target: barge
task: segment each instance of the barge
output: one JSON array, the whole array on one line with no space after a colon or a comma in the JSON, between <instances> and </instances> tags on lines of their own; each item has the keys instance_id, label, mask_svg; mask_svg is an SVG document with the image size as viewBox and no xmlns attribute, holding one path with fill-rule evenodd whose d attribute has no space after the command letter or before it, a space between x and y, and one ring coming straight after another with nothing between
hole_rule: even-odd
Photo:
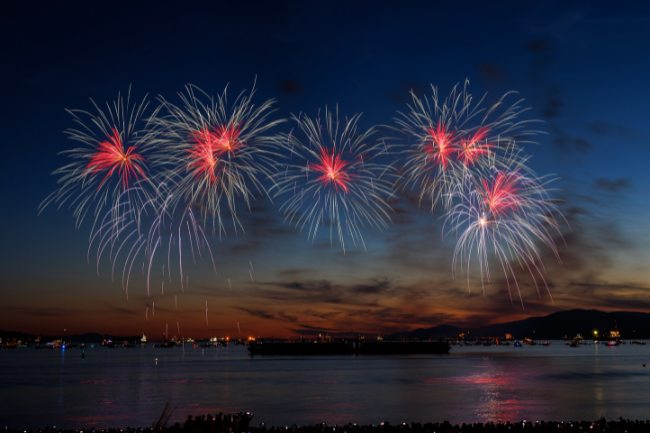
<instances>
[{"instance_id":1,"label":"barge","mask_svg":"<svg viewBox=\"0 0 650 433\"><path fill-rule=\"evenodd\" d=\"M446 341L398 340L379 340L345 339L324 341L303 339L295 341L283 339L258 339L249 342L248 349L251 355L392 355L415 354L447 354L451 347Z\"/></svg>"}]
</instances>

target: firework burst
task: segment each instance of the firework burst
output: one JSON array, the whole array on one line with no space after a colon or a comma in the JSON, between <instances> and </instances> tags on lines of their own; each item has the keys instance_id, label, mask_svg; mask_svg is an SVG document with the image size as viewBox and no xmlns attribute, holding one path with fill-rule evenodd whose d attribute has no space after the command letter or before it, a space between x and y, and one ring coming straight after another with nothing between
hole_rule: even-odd
<instances>
[{"instance_id":1,"label":"firework burst","mask_svg":"<svg viewBox=\"0 0 650 433\"><path fill-rule=\"evenodd\" d=\"M151 166L158 172L148 181L157 185L143 203L133 203L127 198L134 188L127 189L115 206L122 209L122 214L106 214L101 222L100 229L91 239L89 250L96 247L98 271L102 255L110 249L113 276L116 264L124 260L122 272L122 285L128 296L129 278L137 257L144 255L142 274L146 275L147 293L150 294L150 278L157 251L162 260L166 259L168 281L172 282L172 252L178 251L175 261L182 291L188 286L188 276L184 275L183 246L189 246L193 263L208 256L217 275L216 263L206 235L208 221L212 222L212 233L225 231L222 215L224 201L237 231L240 226L235 210L236 199L241 197L247 206L255 191L265 193L262 177L271 176L271 141L260 135L278 122L265 122L273 101L268 101L257 109L251 102L254 91L247 95L240 94L230 111L227 107L226 92L216 98L209 97L193 86L186 86L187 93L181 95L183 105L179 107L160 98L161 108L167 113L148 119L153 126L146 135L146 148L151 150ZM141 215L151 215L144 221Z\"/></svg>"},{"instance_id":2,"label":"firework burst","mask_svg":"<svg viewBox=\"0 0 650 433\"><path fill-rule=\"evenodd\" d=\"M120 219L122 207L117 205L120 196L128 191L128 200L136 206L148 200L148 160L144 157L147 150L145 143L149 124L142 120L148 105L145 97L141 103L130 103L130 89L125 98L119 94L116 100L111 104L107 102L104 110L91 100L97 114L81 110L67 110L74 118L79 127L65 131L69 138L84 145L62 153L67 155L74 161L52 173L59 176L59 188L45 199L39 206L39 214L49 205L54 204L59 208L67 203L73 210L78 228L94 203L94 229L105 206L112 206L114 220ZM137 184L140 188L130 188Z\"/></svg>"},{"instance_id":3,"label":"firework burst","mask_svg":"<svg viewBox=\"0 0 650 433\"><path fill-rule=\"evenodd\" d=\"M540 298L538 279L545 287L550 295L544 276L545 270L539 244L547 246L560 263L562 263L553 236L562 237L560 225L556 217L561 215L555 203L549 196L545 188L550 180L536 178L530 174L525 174L518 163L503 170L495 170L490 176L458 186L454 193L454 204L447 214L445 222L458 237L453 259L454 276L459 271L467 275L468 289L470 282L470 265L474 257L478 265L483 293L485 293L485 282L490 283L492 278L489 262L492 251L505 276L507 285L512 302L511 282L515 287L523 306L523 301L520 288L515 274L517 265L531 275Z\"/></svg>"},{"instance_id":4,"label":"firework burst","mask_svg":"<svg viewBox=\"0 0 650 433\"><path fill-rule=\"evenodd\" d=\"M408 105L410 112L401 114L396 120L398 126L397 130L404 134L411 143L405 151L403 174L404 184L419 188L420 201L430 201L432 211L441 199L444 207L449 209L455 188L476 177L481 177L493 169L501 169L513 155L521 155L517 144L526 143L526 138L538 132L525 129L531 121L519 121L519 115L527 110L521 109L522 99L508 106L504 101L512 92L507 93L495 104L488 108L481 108L485 96L474 105L472 95L467 92L468 81L461 90L457 85L443 101L440 97L437 88L432 85L433 95L429 98L420 99L412 93L413 103Z\"/></svg>"},{"instance_id":5,"label":"firework burst","mask_svg":"<svg viewBox=\"0 0 650 433\"><path fill-rule=\"evenodd\" d=\"M273 100L268 100L257 108L252 102L255 88L249 94L241 93L229 110L225 89L222 95L211 97L194 86L188 85L185 93L180 94L183 105L177 106L161 98L162 105L168 113L151 121L157 126L150 142L158 149L153 166L160 170L159 183L165 183L173 196L168 211L180 208L184 218L190 208L195 207L197 214L207 225L210 221L212 232L225 233L224 216L224 206L232 221L235 231L242 227L236 214L236 204L238 197L250 210L250 202L256 192L266 194L266 188L263 182L273 174L273 153L272 140L263 133L282 121L267 121L267 117L272 111Z\"/></svg>"},{"instance_id":6,"label":"firework burst","mask_svg":"<svg viewBox=\"0 0 650 433\"><path fill-rule=\"evenodd\" d=\"M285 221L301 230L307 229L309 239L313 242L321 226L328 226L331 245L335 233L344 251L346 239L350 239L356 247L359 243L365 249L361 229L365 227L384 229L390 220L390 207L386 201L393 193L391 180L393 168L379 161L381 155L387 147L382 143L370 144L375 131L371 128L363 133L358 133L357 124L360 114L340 122L337 108L335 112L325 110L323 124L319 115L315 120L301 113L298 117L293 116L294 128L287 134L279 134L275 142L283 150L288 162L281 166L276 176L276 196L287 196L280 209L285 217Z\"/></svg>"}]
</instances>

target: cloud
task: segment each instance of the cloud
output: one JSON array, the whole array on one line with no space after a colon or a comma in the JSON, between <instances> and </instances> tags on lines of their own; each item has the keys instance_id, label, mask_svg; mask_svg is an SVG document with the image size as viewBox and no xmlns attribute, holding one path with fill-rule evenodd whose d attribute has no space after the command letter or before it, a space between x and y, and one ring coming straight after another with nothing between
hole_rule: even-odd
<instances>
[{"instance_id":1,"label":"cloud","mask_svg":"<svg viewBox=\"0 0 650 433\"><path fill-rule=\"evenodd\" d=\"M137 315L136 311L125 308L119 307L108 303L104 303L109 310L115 313L122 315L126 315L133 316ZM163 310L165 309L160 309Z\"/></svg>"},{"instance_id":2,"label":"cloud","mask_svg":"<svg viewBox=\"0 0 650 433\"><path fill-rule=\"evenodd\" d=\"M295 316L287 314L283 312L279 312L278 314L278 318L286 322L295 323L298 321L298 318Z\"/></svg>"},{"instance_id":3,"label":"cloud","mask_svg":"<svg viewBox=\"0 0 650 433\"><path fill-rule=\"evenodd\" d=\"M228 250L230 254L235 255L241 253L249 253L262 250L265 246L278 240L294 233L294 229L283 223L282 217L277 213L277 209L274 206L266 197L263 197L251 205L250 213L247 211L238 213L239 220L244 228L245 233L240 232L238 236L233 236L223 240L228 246Z\"/></svg>"},{"instance_id":4,"label":"cloud","mask_svg":"<svg viewBox=\"0 0 650 433\"><path fill-rule=\"evenodd\" d=\"M588 299L590 308L602 308L608 310L615 309L631 311L646 311L650 310L650 287L631 283L612 284L600 281L592 282L571 282L570 288L579 289L570 294L577 300L583 300Z\"/></svg>"},{"instance_id":5,"label":"cloud","mask_svg":"<svg viewBox=\"0 0 650 433\"><path fill-rule=\"evenodd\" d=\"M236 309L247 313L255 317L264 319L273 320L277 320L277 318L275 314L271 313L261 310L252 309L241 307L237 307Z\"/></svg>"},{"instance_id":6,"label":"cloud","mask_svg":"<svg viewBox=\"0 0 650 433\"><path fill-rule=\"evenodd\" d=\"M611 180L606 178L597 178L594 186L595 188L604 190L608 192L617 192L621 190L626 189L630 187L630 183L629 179L624 178L620 178Z\"/></svg>"},{"instance_id":7,"label":"cloud","mask_svg":"<svg viewBox=\"0 0 650 433\"><path fill-rule=\"evenodd\" d=\"M509 82L509 78L503 68L499 64L492 62L486 62L478 65L478 69L482 79L485 81L488 86L491 86L499 84L505 84Z\"/></svg>"},{"instance_id":8,"label":"cloud","mask_svg":"<svg viewBox=\"0 0 650 433\"><path fill-rule=\"evenodd\" d=\"M556 118L561 115L560 110L566 106L566 105L561 98L561 90L557 87L553 86L548 89L545 102L541 110L542 116L548 119Z\"/></svg>"},{"instance_id":9,"label":"cloud","mask_svg":"<svg viewBox=\"0 0 650 433\"><path fill-rule=\"evenodd\" d=\"M362 311L357 311L355 315L372 323L379 323L385 329L395 329L403 327L407 324L415 324L431 326L436 326L441 324L456 323L461 319L454 313L439 312L428 314L423 314L406 310L402 308L388 307L379 309L370 309Z\"/></svg>"},{"instance_id":10,"label":"cloud","mask_svg":"<svg viewBox=\"0 0 650 433\"><path fill-rule=\"evenodd\" d=\"M410 102L411 100L408 94L387 90L386 89L385 94L391 101L396 103L399 104L406 104Z\"/></svg>"},{"instance_id":11,"label":"cloud","mask_svg":"<svg viewBox=\"0 0 650 433\"><path fill-rule=\"evenodd\" d=\"M590 151L593 147L592 143L582 138L565 136L561 136L554 139L554 145L563 151L574 151L582 153L586 153Z\"/></svg>"},{"instance_id":12,"label":"cloud","mask_svg":"<svg viewBox=\"0 0 650 433\"><path fill-rule=\"evenodd\" d=\"M590 128L595 134L600 135L622 135L626 133L626 129L623 126L614 124L608 121L603 120L597 121L591 124Z\"/></svg>"},{"instance_id":13,"label":"cloud","mask_svg":"<svg viewBox=\"0 0 650 433\"><path fill-rule=\"evenodd\" d=\"M304 311L298 315L307 315L324 319L324 314L330 318L338 315L342 312L348 313L359 308L373 308L380 307L380 302L388 302L400 300L407 300L412 301L426 296L426 292L416 288L400 284L398 280L387 277L368 278L362 282L343 284L327 279L311 279L264 282L257 284L257 291L254 295L259 299L266 299L286 305L326 305L330 308L338 308L337 313L331 311L316 313L310 310Z\"/></svg>"},{"instance_id":14,"label":"cloud","mask_svg":"<svg viewBox=\"0 0 650 433\"><path fill-rule=\"evenodd\" d=\"M311 269L306 268L302 269L288 269L282 270L277 273L278 276L283 277L294 277L299 275L310 274L316 271L315 269Z\"/></svg>"},{"instance_id":15,"label":"cloud","mask_svg":"<svg viewBox=\"0 0 650 433\"><path fill-rule=\"evenodd\" d=\"M321 280L317 281L311 280L313 281L298 282L300 281L287 281L283 282L267 283L273 285L289 289L294 290L305 292L320 293L333 293L333 283L328 280Z\"/></svg>"},{"instance_id":16,"label":"cloud","mask_svg":"<svg viewBox=\"0 0 650 433\"><path fill-rule=\"evenodd\" d=\"M296 313L300 315L309 316L329 321L329 320L333 320L343 312L339 311L334 311L324 312L316 311L309 309Z\"/></svg>"},{"instance_id":17,"label":"cloud","mask_svg":"<svg viewBox=\"0 0 650 433\"><path fill-rule=\"evenodd\" d=\"M283 93L290 95L298 95L303 93L303 88L299 81L291 79L283 79L278 82L276 86L277 90Z\"/></svg>"},{"instance_id":18,"label":"cloud","mask_svg":"<svg viewBox=\"0 0 650 433\"><path fill-rule=\"evenodd\" d=\"M531 40L525 45L525 49L530 52L537 53L545 52L550 50L550 45L546 40L537 38Z\"/></svg>"},{"instance_id":19,"label":"cloud","mask_svg":"<svg viewBox=\"0 0 650 433\"><path fill-rule=\"evenodd\" d=\"M384 94L393 102L404 105L413 101L411 93L415 94L419 99L431 93L429 86L421 83L413 82L403 82L397 91L391 90L385 90Z\"/></svg>"},{"instance_id":20,"label":"cloud","mask_svg":"<svg viewBox=\"0 0 650 433\"><path fill-rule=\"evenodd\" d=\"M305 325L301 325L301 327L292 329L290 331L296 334L301 335L305 335L328 334L333 334L330 336L336 337L342 335L339 333L333 332L331 328ZM347 335L349 333L343 333L343 335Z\"/></svg>"},{"instance_id":21,"label":"cloud","mask_svg":"<svg viewBox=\"0 0 650 433\"><path fill-rule=\"evenodd\" d=\"M0 311L5 311L9 313L18 313L22 315L32 316L40 318L49 317L68 317L77 315L80 311L67 308L55 307L38 307L16 306L9 306L0 308Z\"/></svg>"},{"instance_id":22,"label":"cloud","mask_svg":"<svg viewBox=\"0 0 650 433\"><path fill-rule=\"evenodd\" d=\"M384 278L373 279L371 284L360 284L352 286L350 289L351 292L357 294L379 294L388 290L391 286L389 279L384 277Z\"/></svg>"},{"instance_id":23,"label":"cloud","mask_svg":"<svg viewBox=\"0 0 650 433\"><path fill-rule=\"evenodd\" d=\"M283 311L275 312L271 312L259 309L254 309L241 307L237 307L236 309L242 311L260 319L281 321L287 323L295 323L302 322L301 317L307 317L307 320L314 317L326 320L333 320L340 312L330 313L322 313L318 314L310 311L310 310L302 312L297 312L293 314L288 314Z\"/></svg>"}]
</instances>

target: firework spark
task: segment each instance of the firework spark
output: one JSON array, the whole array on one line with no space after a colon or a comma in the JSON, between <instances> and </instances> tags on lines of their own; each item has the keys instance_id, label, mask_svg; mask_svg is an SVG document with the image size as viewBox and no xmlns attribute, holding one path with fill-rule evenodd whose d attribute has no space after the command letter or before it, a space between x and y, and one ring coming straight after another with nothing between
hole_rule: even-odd
<instances>
[{"instance_id":1,"label":"firework spark","mask_svg":"<svg viewBox=\"0 0 650 433\"><path fill-rule=\"evenodd\" d=\"M299 119L294 116L292 120L298 123L299 133L279 134L276 144L290 155L291 162L285 170L279 170L276 177L277 189L275 196L287 196L280 209L288 223L301 229L308 228L308 238L313 242L320 226L329 225L330 243L332 243L334 231L344 252L346 239L351 239L356 247L358 243L366 247L360 230L367 225L372 228L385 229L390 221L389 213L391 209L386 200L393 196L391 177L393 173L393 167L383 163L377 158L385 150L382 142L370 144L374 129L370 129L364 133L357 133L358 114L354 116L343 125L339 122L338 107L334 113L325 108L324 125L319 117L312 119L305 114ZM310 170L315 174L310 176Z\"/></svg>"},{"instance_id":2,"label":"firework spark","mask_svg":"<svg viewBox=\"0 0 650 433\"><path fill-rule=\"evenodd\" d=\"M230 109L227 103L226 90L215 98L207 95L195 86L187 85L186 93L180 94L182 105L178 106L162 98L159 99L168 114L152 119L155 131L150 136L152 145L158 148L153 165L160 170L159 181L170 185L173 197L170 205L172 214L178 208L183 218L193 206L200 209L200 216L205 225L210 224L213 232L225 233L223 204L230 215L235 231L243 228L236 214L236 202L241 199L249 209L255 190L266 194L266 188L262 181L274 174L274 146L271 138L264 135L268 130L282 121L267 121L268 115L272 113L273 100L268 100L256 108L252 101L256 89L247 94L241 92Z\"/></svg>"},{"instance_id":3,"label":"firework spark","mask_svg":"<svg viewBox=\"0 0 650 433\"><path fill-rule=\"evenodd\" d=\"M527 138L539 132L526 129L528 125L536 120L519 120L520 115L528 109L521 109L521 99L508 106L505 101L512 92L507 92L493 107L481 108L484 97L474 104L472 95L468 91L466 82L462 89L455 85L447 99L441 100L437 88L432 86L433 94L431 98L421 99L412 93L413 103L408 105L409 113L400 113L396 120L399 132L409 137L411 144L406 147L403 172L404 186L418 187L421 202L429 199L432 211L441 199L446 210L451 207L455 189L468 181L487 176L492 169L502 170L516 156L523 157L519 145L529 142Z\"/></svg>"},{"instance_id":4,"label":"firework spark","mask_svg":"<svg viewBox=\"0 0 650 433\"><path fill-rule=\"evenodd\" d=\"M242 199L249 208L253 191L266 192L261 180L272 175L273 142L262 134L279 122L267 122L273 100L267 101L258 108L252 104L253 91L248 94L241 93L230 110L226 103L226 92L216 98L209 97L193 86L187 86L187 95L181 95L184 105L179 107L161 99L161 107L167 111L166 115L158 116L160 109L148 120L152 126L146 134L146 149L152 149L151 166L159 171L147 180L147 187L156 184L155 189L143 200L132 200L134 188L128 188L118 196L114 208L120 210L104 217L99 236L92 236L89 249L98 240L97 271L104 247L118 245L116 255L110 257L114 269L117 256L127 241L133 243L126 260L123 275L123 285L127 294L131 269L140 251L145 251L141 274L146 275L148 295L151 272L156 252L167 246L167 272L170 284L172 280L171 258L172 244L176 244L175 236L171 233L168 242L163 241L163 229L170 230L178 224L178 259L181 288L183 292L189 287L189 278L183 275L183 258L182 237L188 240L193 260L196 264L195 251L202 260L206 248L217 276L216 264L204 228L212 220L212 234L225 232L221 207L226 203L236 229L242 228L235 211L236 200ZM104 159L98 159L93 166L103 168ZM124 228L134 224L133 232L124 234ZM152 219L145 224L141 219L150 215Z\"/></svg>"},{"instance_id":5,"label":"firework spark","mask_svg":"<svg viewBox=\"0 0 650 433\"><path fill-rule=\"evenodd\" d=\"M74 161L53 173L61 176L58 189L39 205L39 214L49 205L72 206L78 227L94 205L94 217L87 256L90 263L90 250L96 246L97 274L102 256L109 255L112 281L121 251L125 253L121 284L128 300L129 281L134 264L142 262L141 272L146 278L147 295L156 254L167 246L167 276L162 263L162 276L172 282L172 248L176 248L176 227L178 231L178 268L182 292L189 287L189 277L183 274L183 236L195 263L209 254L216 275L216 264L204 229L211 225L212 236L226 234L225 221L231 220L235 231L244 230L235 210L240 201L250 210L250 202L257 194L285 198L280 210L288 223L306 232L313 243L320 227L328 227L331 246L336 236L345 254L346 242L366 248L361 231L367 228L386 229L390 220L388 199L394 197L393 188L398 177L392 164L383 163L393 146L383 138L376 140L374 127L358 133L359 114L340 122L338 112L325 109L322 123L320 108L314 120L300 112L290 133L267 137L268 130L282 121L268 121L274 103L271 99L256 107L252 102L255 91L240 94L229 108L225 91L214 99L190 84L177 106L160 97L160 106L145 120L146 96L139 105L121 97L102 110L93 102L98 115L78 110L69 111L80 128L67 130L68 137L84 145L66 152ZM397 119L398 130L409 137L401 178L406 186L419 189L420 200L430 200L432 210L440 200L446 211L445 225L459 236L453 260L454 274L466 272L469 286L470 260L478 259L483 288L491 279L488 250L494 250L495 260L502 266L509 287L513 281L521 298L514 267L517 263L532 276L539 293L538 278L546 285L540 247L545 244L560 262L554 239L562 236L557 216L561 214L546 190L547 178L537 178L527 164L529 159L520 145L537 132L526 129L530 121L520 120L521 100L506 106L507 93L492 107L481 108L484 97L475 105L465 83L461 90L457 85L443 101L433 86L433 97L421 99L414 95L408 112ZM252 284L254 268L249 259ZM208 322L208 305L206 300L206 326Z\"/></svg>"},{"instance_id":6,"label":"firework spark","mask_svg":"<svg viewBox=\"0 0 650 433\"><path fill-rule=\"evenodd\" d=\"M544 277L545 270L538 243L546 245L561 264L561 259L554 240L554 235L562 238L561 227L556 216L561 216L556 204L549 196L545 188L548 181L523 174L518 170L495 172L492 176L458 189L455 194L458 201L448 212L445 223L450 226L452 232L459 233L453 259L454 275L458 269L467 275L468 289L470 282L470 265L473 257L477 260L483 293L485 293L485 282L490 283L492 278L489 263L490 250L503 271L512 302L511 282L514 284L523 307L523 300L515 272L516 263L530 274L540 297L538 278L544 285L552 298Z\"/></svg>"},{"instance_id":7,"label":"firework spark","mask_svg":"<svg viewBox=\"0 0 650 433\"><path fill-rule=\"evenodd\" d=\"M98 275L99 273L99 264L105 251L109 251L109 260L111 264L111 278L114 279L115 268L122 250L128 251L124 264L122 275L122 284L128 298L129 281L133 264L143 251L145 261L142 265L142 272L146 279L147 293L150 297L150 280L156 253L163 250L167 245L167 277L172 281L171 259L173 234L169 233L170 237L168 243L163 240L164 230L172 231L172 223L165 223L165 217L170 218L168 212L171 195L160 186L140 208L134 208L129 199L129 189L121 195L116 205L122 208L119 219L113 219L114 212L109 210L99 224L97 230L90 241L88 252L88 261L90 257L90 251L95 244L97 249L96 258ZM193 255L195 245L200 259L208 252L216 276L217 274L216 265L212 251L206 236L194 217L193 212L190 208L186 214L187 218L181 220L179 224L179 270L182 291L189 286L188 275L183 276L182 249L182 238L181 227L186 227ZM147 213L147 209L151 219L145 219L140 215ZM160 289L164 295L164 281ZM165 260L163 251L159 260ZM131 248L124 248L126 244L131 244ZM148 231L143 230L144 226L148 227Z\"/></svg>"},{"instance_id":8,"label":"firework spark","mask_svg":"<svg viewBox=\"0 0 650 433\"><path fill-rule=\"evenodd\" d=\"M144 157L148 150L146 138L151 125L143 120L149 103L143 98L142 103L131 103L130 88L125 99L120 93L112 104L107 103L105 110L91 100L97 114L81 110L67 110L73 117L79 128L68 129L66 133L70 139L82 144L82 147L62 152L74 161L52 173L59 176L59 188L47 197L39 206L39 215L47 206L56 204L58 209L67 203L74 211L77 227L81 224L94 202L95 225L105 205L113 209L115 218L119 218L121 207L114 205L125 191L129 191L128 198L135 205L140 205L148 199L148 158ZM132 188L136 183L140 188ZM158 109L151 115L155 117Z\"/></svg>"}]
</instances>

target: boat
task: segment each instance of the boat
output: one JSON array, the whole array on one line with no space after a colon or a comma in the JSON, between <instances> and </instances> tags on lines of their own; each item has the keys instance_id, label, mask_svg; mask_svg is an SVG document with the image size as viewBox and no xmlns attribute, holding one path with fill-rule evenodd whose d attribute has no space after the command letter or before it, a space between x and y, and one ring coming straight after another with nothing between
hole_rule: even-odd
<instances>
[{"instance_id":1,"label":"boat","mask_svg":"<svg viewBox=\"0 0 650 433\"><path fill-rule=\"evenodd\" d=\"M53 340L55 341L46 343L46 348L50 348L57 349L62 348L64 345L61 340Z\"/></svg>"},{"instance_id":2,"label":"boat","mask_svg":"<svg viewBox=\"0 0 650 433\"><path fill-rule=\"evenodd\" d=\"M229 337L213 337L210 339L210 343L216 347L225 347L227 346L229 341Z\"/></svg>"},{"instance_id":3,"label":"boat","mask_svg":"<svg viewBox=\"0 0 650 433\"><path fill-rule=\"evenodd\" d=\"M252 340L249 344L248 349L251 355L382 355L405 354L447 354L451 347L448 343L443 341L432 342L426 341L388 340L366 340L358 338L356 339L348 339L321 341L301 339L297 341L274 339L262 339Z\"/></svg>"},{"instance_id":4,"label":"boat","mask_svg":"<svg viewBox=\"0 0 650 433\"><path fill-rule=\"evenodd\" d=\"M156 348L173 348L176 346L173 342L169 341L163 341L162 344L154 344L153 347Z\"/></svg>"},{"instance_id":5,"label":"boat","mask_svg":"<svg viewBox=\"0 0 650 433\"><path fill-rule=\"evenodd\" d=\"M605 345L609 347L615 347L625 343L621 338L620 332L618 329L616 321L615 322L615 328L609 332L609 336L607 337L606 337L609 341L604 342Z\"/></svg>"},{"instance_id":6,"label":"boat","mask_svg":"<svg viewBox=\"0 0 650 433\"><path fill-rule=\"evenodd\" d=\"M101 345L106 347L109 348L116 348L118 347L117 343L109 339L104 339L101 344Z\"/></svg>"}]
</instances>

